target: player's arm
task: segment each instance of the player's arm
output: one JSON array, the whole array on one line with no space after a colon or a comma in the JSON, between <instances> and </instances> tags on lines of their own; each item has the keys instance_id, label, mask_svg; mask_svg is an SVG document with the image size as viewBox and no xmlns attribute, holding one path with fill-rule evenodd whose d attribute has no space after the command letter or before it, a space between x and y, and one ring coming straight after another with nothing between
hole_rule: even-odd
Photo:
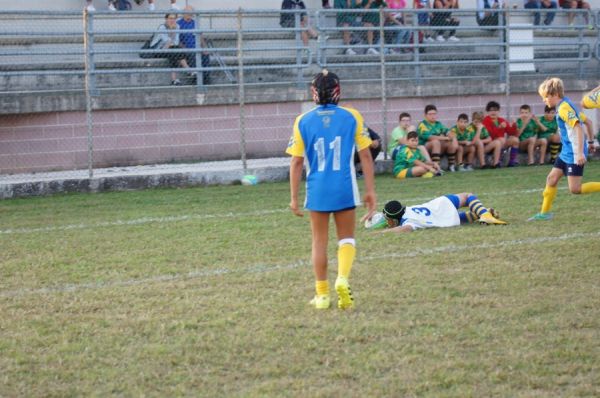
<instances>
[{"instance_id":1,"label":"player's arm","mask_svg":"<svg viewBox=\"0 0 600 398\"><path fill-rule=\"evenodd\" d=\"M374 163L369 148L367 147L358 152L362 168L365 185L364 204L367 208L367 214L361 218L361 221L368 219L376 212L376 203L377 203L375 191L374 174Z\"/></svg>"},{"instance_id":2,"label":"player's arm","mask_svg":"<svg viewBox=\"0 0 600 398\"><path fill-rule=\"evenodd\" d=\"M390 232L399 233L407 233L415 231L411 225L404 225L402 226L398 226L393 228L389 228L378 230L376 231L379 233L386 233Z\"/></svg>"},{"instance_id":3,"label":"player's arm","mask_svg":"<svg viewBox=\"0 0 600 398\"><path fill-rule=\"evenodd\" d=\"M577 122L574 127L574 130L576 134L577 140L578 141L577 145L573 145L574 149L576 148L575 158L575 162L577 165L582 166L586 163L586 159L583 152L584 144L584 137L583 128L581 127L581 123Z\"/></svg>"},{"instance_id":4,"label":"player's arm","mask_svg":"<svg viewBox=\"0 0 600 398\"><path fill-rule=\"evenodd\" d=\"M297 216L303 216L303 212L299 209L298 204L298 195L299 187L302 175L304 157L292 156L290 164L290 194L291 198L290 203L290 211Z\"/></svg>"},{"instance_id":5,"label":"player's arm","mask_svg":"<svg viewBox=\"0 0 600 398\"><path fill-rule=\"evenodd\" d=\"M595 152L596 150L595 145L594 147L595 140L595 136L593 128L593 124L591 120L589 118L585 117L581 119L586 128L588 147L589 152ZM583 115L583 113L580 114Z\"/></svg>"},{"instance_id":6,"label":"player's arm","mask_svg":"<svg viewBox=\"0 0 600 398\"><path fill-rule=\"evenodd\" d=\"M549 129L544 125L542 124L538 118L534 115L533 114L532 118L538 127L542 132L545 132Z\"/></svg>"}]
</instances>

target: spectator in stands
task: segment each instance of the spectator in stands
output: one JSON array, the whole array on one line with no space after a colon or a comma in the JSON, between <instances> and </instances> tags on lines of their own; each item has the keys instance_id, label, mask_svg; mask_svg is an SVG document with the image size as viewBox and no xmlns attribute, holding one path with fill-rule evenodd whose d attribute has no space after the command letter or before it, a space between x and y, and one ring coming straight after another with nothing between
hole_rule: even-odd
<instances>
[{"instance_id":1,"label":"spectator in stands","mask_svg":"<svg viewBox=\"0 0 600 398\"><path fill-rule=\"evenodd\" d=\"M488 131L482 123L484 117L482 112L473 112L472 117L472 122L471 127L475 130L483 149L477 153L478 160L481 168L495 168L499 161L501 153L501 142L497 140L493 140ZM485 155L491 152L492 154L492 166L487 166L485 159Z\"/></svg>"},{"instance_id":2,"label":"spectator in stands","mask_svg":"<svg viewBox=\"0 0 600 398\"><path fill-rule=\"evenodd\" d=\"M418 26L429 26L431 20L429 12L418 12L417 14ZM417 40L417 38L413 37L413 42L422 42L420 41L429 42L434 42L431 31L425 30L419 32L419 36L423 37L422 41L421 39ZM413 9L431 9L431 4L429 0L413 0Z\"/></svg>"},{"instance_id":3,"label":"spectator in stands","mask_svg":"<svg viewBox=\"0 0 600 398\"><path fill-rule=\"evenodd\" d=\"M370 11L372 12L367 12L362 15L362 22L364 27L370 28L366 33L367 45L368 43L369 47L366 52L367 54L378 55L379 51L372 45L374 44L375 30L379 27L380 23L380 16L379 12ZM366 10L378 10L381 8L388 8L387 3L383 0L367 0L363 7ZM386 12L386 19L389 18Z\"/></svg>"},{"instance_id":4,"label":"spectator in stands","mask_svg":"<svg viewBox=\"0 0 600 398\"><path fill-rule=\"evenodd\" d=\"M336 19L336 25L339 27L346 27L344 28L360 26L360 24L357 20L357 14L353 13L342 12L337 14ZM363 0L334 0L334 8L343 10L359 8L361 5ZM342 30L343 45L347 47L345 51L345 55L357 55L356 51L350 48L352 36L350 30Z\"/></svg>"},{"instance_id":5,"label":"spectator in stands","mask_svg":"<svg viewBox=\"0 0 600 398\"><path fill-rule=\"evenodd\" d=\"M301 32L301 36L304 46L308 46L309 36L313 38L319 37L317 33L313 28L309 26L309 20L306 12L302 12L299 16L300 20L300 25L303 29ZM300 9L305 10L306 8L304 1L300 0L282 0L281 10L289 10ZM295 13L281 13L280 18L280 26L284 28L291 28L295 27L296 15Z\"/></svg>"},{"instance_id":6,"label":"spectator in stands","mask_svg":"<svg viewBox=\"0 0 600 398\"><path fill-rule=\"evenodd\" d=\"M545 10L557 9L557 5L556 1L552 0L525 0L524 8L527 9L547 9ZM556 13L553 11L547 11L544 20L544 25L549 26L553 22ZM541 16L539 12L534 12L534 25L540 25Z\"/></svg>"},{"instance_id":7,"label":"spectator in stands","mask_svg":"<svg viewBox=\"0 0 600 398\"><path fill-rule=\"evenodd\" d=\"M386 32L385 35L386 43L393 43L399 45L405 45L410 43L411 31L406 25L404 15L400 10L404 9L406 6L405 0L387 0L388 8L392 9L397 11L389 12L389 16L386 20L385 25L391 27L395 27L397 30L390 32ZM404 46L403 48L393 49L396 52L409 52L413 50Z\"/></svg>"},{"instance_id":8,"label":"spectator in stands","mask_svg":"<svg viewBox=\"0 0 600 398\"><path fill-rule=\"evenodd\" d=\"M514 167L518 165L517 157L518 155L519 140L513 127L504 119L499 116L500 104L494 101L490 101L486 106L486 110L487 114L482 121L483 126L485 127L494 141L499 141L502 149L510 149L510 155L508 165L508 167ZM500 167L503 165L499 162L494 165L496 167Z\"/></svg>"},{"instance_id":9,"label":"spectator in stands","mask_svg":"<svg viewBox=\"0 0 600 398\"><path fill-rule=\"evenodd\" d=\"M86 4L85 9L89 12L97 11L93 5L93 1L91 0L86 0Z\"/></svg>"},{"instance_id":10,"label":"spectator in stands","mask_svg":"<svg viewBox=\"0 0 600 398\"><path fill-rule=\"evenodd\" d=\"M393 129L387 149L389 155L392 160L394 159L400 147L407 144L407 134L412 131L416 131L416 127L411 124L411 115L405 111L399 114L399 125ZM425 159L430 163L431 159L424 145L419 145L418 148Z\"/></svg>"},{"instance_id":11,"label":"spectator in stands","mask_svg":"<svg viewBox=\"0 0 600 398\"><path fill-rule=\"evenodd\" d=\"M322 0L322 7L326 9L331 8L330 3L329 5L329 0Z\"/></svg>"},{"instance_id":12,"label":"spectator in stands","mask_svg":"<svg viewBox=\"0 0 600 398\"><path fill-rule=\"evenodd\" d=\"M181 9L180 8L177 4L177 0L170 0L170 9L173 10L177 11ZM150 11L154 11L156 9L155 6L155 0L148 0L148 7Z\"/></svg>"},{"instance_id":13,"label":"spectator in stands","mask_svg":"<svg viewBox=\"0 0 600 398\"><path fill-rule=\"evenodd\" d=\"M381 137L373 130L369 127L367 127L367 131L372 142L369 147L373 161L374 163L381 150ZM357 178L362 176L362 166L360 163L360 157L357 150L354 157L354 163L356 171Z\"/></svg>"},{"instance_id":14,"label":"spectator in stands","mask_svg":"<svg viewBox=\"0 0 600 398\"><path fill-rule=\"evenodd\" d=\"M432 26L458 26L461 22L456 18L452 17L451 12L432 12L431 23ZM445 9L458 9L459 5L458 0L434 0L434 9L440 10ZM459 41L459 39L455 36L456 30L449 30L448 41ZM440 42L445 42L444 34L444 30L438 30L436 40Z\"/></svg>"},{"instance_id":15,"label":"spectator in stands","mask_svg":"<svg viewBox=\"0 0 600 398\"><path fill-rule=\"evenodd\" d=\"M561 8L566 9L573 10L577 9L590 10L591 8L589 3L583 0L559 0L559 4ZM569 12L567 16L568 16L568 23L570 26L574 24L575 12ZM589 22L589 18L588 13L584 13L583 15L585 23L589 29L593 29L593 26Z\"/></svg>"},{"instance_id":16,"label":"spectator in stands","mask_svg":"<svg viewBox=\"0 0 600 398\"><path fill-rule=\"evenodd\" d=\"M456 153L458 149L458 143L456 137L448 136L448 129L442 123L437 120L438 111L435 105L430 104L425 107L424 111L425 119L418 125L419 144L425 146L429 152L433 162L439 164L442 155L446 153L448 160L448 169L451 173L456 171Z\"/></svg>"},{"instance_id":17,"label":"spectator in stands","mask_svg":"<svg viewBox=\"0 0 600 398\"><path fill-rule=\"evenodd\" d=\"M546 131L547 129L532 113L530 105L525 104L520 107L520 115L516 122L516 128L519 139L519 149L527 153L528 157L528 165L531 166L535 164L535 152L538 147L539 149L539 164L543 166L547 148L547 140L538 138L538 133L541 131Z\"/></svg>"},{"instance_id":18,"label":"spectator in stands","mask_svg":"<svg viewBox=\"0 0 600 398\"><path fill-rule=\"evenodd\" d=\"M181 18L177 20L177 24L180 30L196 30L196 21L194 20L193 7L189 5L184 8L185 12ZM180 44L182 48L191 49L196 49L196 33L180 33L179 38ZM192 68L196 68L196 52L185 53L185 59L188 65ZM209 67L210 57L208 51L202 51L201 56L201 64L203 68ZM204 38L201 34L198 34L200 40L201 48L206 49L208 47ZM208 72L202 72L202 84L207 84L208 76Z\"/></svg>"},{"instance_id":19,"label":"spectator in stands","mask_svg":"<svg viewBox=\"0 0 600 398\"><path fill-rule=\"evenodd\" d=\"M180 37L179 33L170 31L178 29L177 18L176 14L172 13L165 14L165 23L160 25L150 44L151 47L163 50L177 48L181 48L180 41ZM177 67L189 68L186 55L185 53L177 52L166 52L164 53L158 53L156 57L168 59L171 68L179 68ZM172 85L181 85L181 81L177 78L177 74L171 71Z\"/></svg>"},{"instance_id":20,"label":"spectator in stands","mask_svg":"<svg viewBox=\"0 0 600 398\"><path fill-rule=\"evenodd\" d=\"M476 20L479 26L499 26L499 12L495 11L506 7L504 0L477 0L477 9L479 10L476 15Z\"/></svg>"},{"instance_id":21,"label":"spectator in stands","mask_svg":"<svg viewBox=\"0 0 600 398\"><path fill-rule=\"evenodd\" d=\"M457 151L458 171L473 171L473 163L476 154L482 153L483 149L483 146L479 140L478 131L473 128L469 123L468 114L462 113L458 115L457 124L450 128L449 136L456 137L459 145ZM466 162L463 162L465 154L467 159Z\"/></svg>"}]
</instances>

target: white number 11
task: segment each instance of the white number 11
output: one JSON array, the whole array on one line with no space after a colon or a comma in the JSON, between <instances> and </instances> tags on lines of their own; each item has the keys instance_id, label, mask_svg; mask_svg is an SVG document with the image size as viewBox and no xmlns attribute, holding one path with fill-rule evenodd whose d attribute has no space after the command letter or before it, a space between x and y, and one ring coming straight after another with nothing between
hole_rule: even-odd
<instances>
[{"instance_id":1,"label":"white number 11","mask_svg":"<svg viewBox=\"0 0 600 398\"><path fill-rule=\"evenodd\" d=\"M334 152L332 170L335 171L339 171L341 167L341 136L336 136L334 140L329 143L329 149L333 149ZM318 171L320 172L325 170L325 149L324 138L320 137L314 145L314 149L316 150L318 159Z\"/></svg>"}]
</instances>

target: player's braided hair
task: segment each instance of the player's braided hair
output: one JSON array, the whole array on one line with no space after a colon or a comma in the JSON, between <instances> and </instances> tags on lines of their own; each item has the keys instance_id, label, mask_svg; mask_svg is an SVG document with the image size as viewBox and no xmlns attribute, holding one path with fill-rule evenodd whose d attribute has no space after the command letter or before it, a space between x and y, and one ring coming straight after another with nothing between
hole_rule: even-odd
<instances>
[{"instance_id":1,"label":"player's braided hair","mask_svg":"<svg viewBox=\"0 0 600 398\"><path fill-rule=\"evenodd\" d=\"M399 201L394 200L386 203L383 210L384 216L387 218L400 221L406 210L406 206L402 205Z\"/></svg>"},{"instance_id":2,"label":"player's braided hair","mask_svg":"<svg viewBox=\"0 0 600 398\"><path fill-rule=\"evenodd\" d=\"M334 73L330 72L326 69L323 69L323 71L317 74L313 79L311 85L311 89L314 102L320 105L333 104L337 104L340 98L341 91L338 76Z\"/></svg>"}]
</instances>

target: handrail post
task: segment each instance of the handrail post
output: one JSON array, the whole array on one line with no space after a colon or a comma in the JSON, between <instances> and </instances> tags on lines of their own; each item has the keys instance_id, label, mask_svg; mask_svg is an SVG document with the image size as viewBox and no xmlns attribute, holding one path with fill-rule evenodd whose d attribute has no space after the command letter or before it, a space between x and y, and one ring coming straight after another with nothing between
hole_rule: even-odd
<instances>
[{"instance_id":1,"label":"handrail post","mask_svg":"<svg viewBox=\"0 0 600 398\"><path fill-rule=\"evenodd\" d=\"M95 90L95 86L93 76L94 65L92 52L93 40L93 36L92 32L93 28L93 15L85 7L83 14L84 42L85 59L84 66L85 93L86 101L87 145L88 143L88 173L89 179L93 179L93 128L92 105L92 94Z\"/></svg>"},{"instance_id":2,"label":"handrail post","mask_svg":"<svg viewBox=\"0 0 600 398\"><path fill-rule=\"evenodd\" d=\"M387 96L386 73L385 50L385 33L384 29L385 21L385 16L384 9L380 7L379 14L379 32L381 73L381 84L382 106L382 142L381 146L384 153L384 159L387 159L387 150L386 152L387 144Z\"/></svg>"},{"instance_id":3,"label":"handrail post","mask_svg":"<svg viewBox=\"0 0 600 398\"><path fill-rule=\"evenodd\" d=\"M238 69L238 87L239 103L240 117L239 121L240 131L240 148L242 165L245 175L247 172L246 144L245 137L245 100L244 79L243 56L243 38L242 29L243 25L242 20L242 8L240 7L237 14L237 47Z\"/></svg>"}]
</instances>

